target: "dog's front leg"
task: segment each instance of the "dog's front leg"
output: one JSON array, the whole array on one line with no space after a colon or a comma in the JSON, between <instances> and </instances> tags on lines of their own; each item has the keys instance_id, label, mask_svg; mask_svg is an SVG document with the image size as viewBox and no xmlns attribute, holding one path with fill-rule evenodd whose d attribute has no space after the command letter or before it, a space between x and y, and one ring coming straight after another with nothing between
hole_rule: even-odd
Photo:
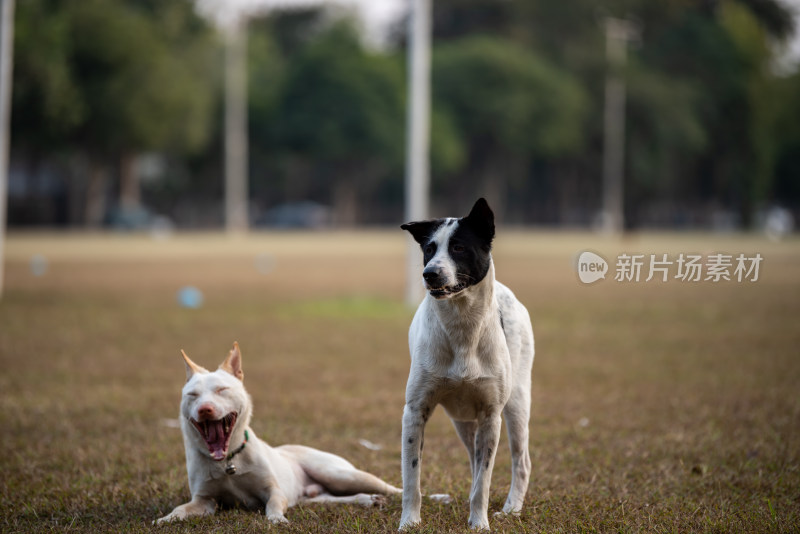
<instances>
[{"instance_id":1,"label":"dog's front leg","mask_svg":"<svg viewBox=\"0 0 800 534\"><path fill-rule=\"evenodd\" d=\"M284 494L277 487L273 487L270 491L268 500L267 500L265 512L267 519L273 524L289 522L285 515L285 514L288 509L288 500Z\"/></svg>"},{"instance_id":2,"label":"dog's front leg","mask_svg":"<svg viewBox=\"0 0 800 534\"><path fill-rule=\"evenodd\" d=\"M190 517L196 516L209 515L214 513L216 508L216 502L210 498L198 496L194 496L191 501L182 505L178 506L169 514L157 520L157 524L179 520L183 520Z\"/></svg>"},{"instance_id":3,"label":"dog's front leg","mask_svg":"<svg viewBox=\"0 0 800 534\"><path fill-rule=\"evenodd\" d=\"M421 518L420 514L421 502L420 477L422 448L423 450L424 428L431 409L429 405L424 402L407 402L404 409L402 427L402 477L403 485L402 512L400 524L400 530L420 523Z\"/></svg>"},{"instance_id":4,"label":"dog's front leg","mask_svg":"<svg viewBox=\"0 0 800 534\"><path fill-rule=\"evenodd\" d=\"M475 452L472 489L470 495L470 511L469 526L474 529L489 529L488 516L488 504L492 472L499 440L501 425L500 410L494 410L480 414L475 437Z\"/></svg>"}]
</instances>

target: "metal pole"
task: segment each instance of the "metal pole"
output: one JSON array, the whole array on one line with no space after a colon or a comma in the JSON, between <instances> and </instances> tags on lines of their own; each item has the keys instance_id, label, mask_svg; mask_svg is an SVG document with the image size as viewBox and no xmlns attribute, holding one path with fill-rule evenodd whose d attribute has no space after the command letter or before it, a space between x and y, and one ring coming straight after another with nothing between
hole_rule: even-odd
<instances>
[{"instance_id":1,"label":"metal pole","mask_svg":"<svg viewBox=\"0 0 800 534\"><path fill-rule=\"evenodd\" d=\"M248 206L248 163L246 46L247 35L246 30L246 21L243 17L225 29L225 218L226 230L230 233L245 232L249 224Z\"/></svg>"},{"instance_id":2,"label":"metal pole","mask_svg":"<svg viewBox=\"0 0 800 534\"><path fill-rule=\"evenodd\" d=\"M612 233L620 233L624 228L624 187L623 183L624 169L625 102L626 96L625 84L619 72L626 62L627 43L631 30L627 21L613 18L606 18L606 42L609 65L605 86L604 132L603 187L603 217L602 224L603 230Z\"/></svg>"},{"instance_id":3,"label":"metal pole","mask_svg":"<svg viewBox=\"0 0 800 534\"><path fill-rule=\"evenodd\" d=\"M408 56L409 66L408 89L409 99L407 115L407 134L406 147L407 153L405 191L405 221L421 220L428 217L429 191L429 131L430 109L430 69L431 5L430 0L410 0L410 16L408 30L409 45ZM422 256L418 246L409 236L408 240L407 263L406 304L411 307L416 307L424 295L421 279Z\"/></svg>"},{"instance_id":4,"label":"metal pole","mask_svg":"<svg viewBox=\"0 0 800 534\"><path fill-rule=\"evenodd\" d=\"M0 8L0 297L2 297L4 282L4 256L6 233L8 179L10 133L11 99L13 62L14 0L2 0Z\"/></svg>"}]
</instances>

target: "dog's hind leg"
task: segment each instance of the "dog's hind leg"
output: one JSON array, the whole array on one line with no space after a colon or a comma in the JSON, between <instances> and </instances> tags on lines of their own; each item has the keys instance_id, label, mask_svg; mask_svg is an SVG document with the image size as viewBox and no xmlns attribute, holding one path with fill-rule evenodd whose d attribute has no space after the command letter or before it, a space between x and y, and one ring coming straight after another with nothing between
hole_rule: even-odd
<instances>
[{"instance_id":1,"label":"dog's hind leg","mask_svg":"<svg viewBox=\"0 0 800 534\"><path fill-rule=\"evenodd\" d=\"M290 454L311 480L318 485L323 487L325 492L340 496L355 495L360 493L390 495L403 491L385 482L376 476L358 469L342 457L333 454L308 447L296 445L287 445L277 448L283 452Z\"/></svg>"},{"instance_id":2,"label":"dog's hind leg","mask_svg":"<svg viewBox=\"0 0 800 534\"><path fill-rule=\"evenodd\" d=\"M520 514L528 487L531 469L531 463L529 453L529 426L530 404L530 392L520 387L513 392L503 411L503 416L506 423L512 462L512 474L511 487L506 501L503 508L503 513L510 514Z\"/></svg>"},{"instance_id":3,"label":"dog's hind leg","mask_svg":"<svg viewBox=\"0 0 800 534\"><path fill-rule=\"evenodd\" d=\"M323 469L316 469L312 471L305 471L329 492L335 495L342 496L353 495L361 493L388 495L402 493L402 490L387 483L370 473L353 468L346 468L334 466L330 466Z\"/></svg>"},{"instance_id":4,"label":"dog's hind leg","mask_svg":"<svg viewBox=\"0 0 800 534\"><path fill-rule=\"evenodd\" d=\"M323 493L316 496L303 498L301 501L302 503L321 504L354 504L366 507L382 506L386 503L386 499L385 495L360 493L352 495L336 496L325 493Z\"/></svg>"}]
</instances>

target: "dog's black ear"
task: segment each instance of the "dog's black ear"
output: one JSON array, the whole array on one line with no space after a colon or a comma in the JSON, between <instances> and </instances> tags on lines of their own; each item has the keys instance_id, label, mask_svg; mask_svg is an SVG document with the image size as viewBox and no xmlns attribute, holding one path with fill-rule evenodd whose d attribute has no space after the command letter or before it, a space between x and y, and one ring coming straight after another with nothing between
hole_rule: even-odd
<instances>
[{"instance_id":1,"label":"dog's black ear","mask_svg":"<svg viewBox=\"0 0 800 534\"><path fill-rule=\"evenodd\" d=\"M406 223L400 226L401 229L409 232L415 240L417 242L421 245L425 245L430 239L437 229L441 224L441 219L420 221Z\"/></svg>"},{"instance_id":2,"label":"dog's black ear","mask_svg":"<svg viewBox=\"0 0 800 534\"><path fill-rule=\"evenodd\" d=\"M479 198L468 215L463 220L477 235L484 239L490 244L495 235L494 215L485 198Z\"/></svg>"}]
</instances>

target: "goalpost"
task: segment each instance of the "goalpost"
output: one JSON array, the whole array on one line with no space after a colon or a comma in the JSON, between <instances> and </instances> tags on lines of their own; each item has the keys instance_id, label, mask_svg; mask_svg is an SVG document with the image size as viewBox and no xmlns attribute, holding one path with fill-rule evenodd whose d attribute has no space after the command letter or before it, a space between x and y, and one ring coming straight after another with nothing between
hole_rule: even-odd
<instances>
[{"instance_id":1,"label":"goalpost","mask_svg":"<svg viewBox=\"0 0 800 534\"><path fill-rule=\"evenodd\" d=\"M9 149L10 141L10 128L13 50L14 8L14 0L1 0L2 4L0 8L0 297L2 297L4 282L4 255L6 236Z\"/></svg>"}]
</instances>

